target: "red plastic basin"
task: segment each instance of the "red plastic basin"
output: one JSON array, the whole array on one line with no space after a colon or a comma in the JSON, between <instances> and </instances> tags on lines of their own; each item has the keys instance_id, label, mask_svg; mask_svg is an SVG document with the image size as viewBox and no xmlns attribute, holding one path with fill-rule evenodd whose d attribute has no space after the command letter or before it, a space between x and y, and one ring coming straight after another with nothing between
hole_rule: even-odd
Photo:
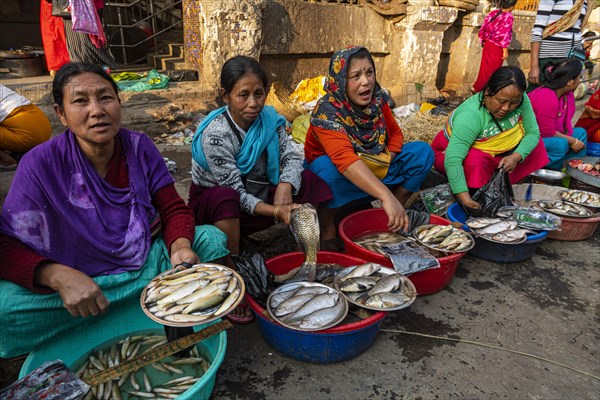
<instances>
[{"instance_id":1,"label":"red plastic basin","mask_svg":"<svg viewBox=\"0 0 600 400\"><path fill-rule=\"evenodd\" d=\"M369 209L354 213L348 216L341 221L339 227L339 234L344 243L346 253L369 261L378 263L387 267L394 268L390 259L378 253L369 250L353 242L353 239L364 234L389 231L387 227L388 217L383 209ZM440 268L426 270L414 273L407 276L415 286L418 295L426 295L438 292L445 288L451 281L454 275L460 259L467 253L464 252L451 254L445 257L437 258L440 264ZM429 223L435 224L446 225L450 224L450 221L435 215L431 215Z\"/></svg>"},{"instance_id":2,"label":"red plastic basin","mask_svg":"<svg viewBox=\"0 0 600 400\"><path fill-rule=\"evenodd\" d=\"M381 321L386 316L386 312L377 312L370 317L354 323L344 324L324 330L312 332L304 332L287 328L271 319L267 311L250 296L246 294L246 299L257 316L263 338L273 347L284 355L303 361L325 364L338 362L354 358L369 348L377 338ZM265 261L267 269L277 275L286 273L296 267L300 266L304 260L304 254L300 252L293 252L274 257ZM317 259L318 263L337 263L343 266L350 266L364 264L364 260L346 254L322 251L318 253Z\"/></svg>"}]
</instances>

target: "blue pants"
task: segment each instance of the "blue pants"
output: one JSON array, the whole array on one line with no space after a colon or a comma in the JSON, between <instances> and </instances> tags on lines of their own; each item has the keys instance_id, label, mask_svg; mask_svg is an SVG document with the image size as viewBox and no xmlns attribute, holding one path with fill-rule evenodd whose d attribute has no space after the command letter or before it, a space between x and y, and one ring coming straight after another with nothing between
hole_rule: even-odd
<instances>
[{"instance_id":1,"label":"blue pants","mask_svg":"<svg viewBox=\"0 0 600 400\"><path fill-rule=\"evenodd\" d=\"M433 152L429 144L422 142L405 143L401 151L392 161L387 174L382 181L391 191L395 186L400 185L410 192L417 192L431 169L434 159ZM323 205L328 208L337 208L354 200L370 197L341 174L328 156L323 154L306 167L326 182L333 194L333 199Z\"/></svg>"},{"instance_id":2,"label":"blue pants","mask_svg":"<svg viewBox=\"0 0 600 400\"><path fill-rule=\"evenodd\" d=\"M580 151L576 153L570 148L567 139L558 137L542 138L550 161L546 166L546 168L554 170L561 170L563 166L563 161L576 157L584 157L587 153L587 134L585 129L580 127L575 127L573 131L572 137L575 138L584 143L585 147Z\"/></svg>"}]
</instances>

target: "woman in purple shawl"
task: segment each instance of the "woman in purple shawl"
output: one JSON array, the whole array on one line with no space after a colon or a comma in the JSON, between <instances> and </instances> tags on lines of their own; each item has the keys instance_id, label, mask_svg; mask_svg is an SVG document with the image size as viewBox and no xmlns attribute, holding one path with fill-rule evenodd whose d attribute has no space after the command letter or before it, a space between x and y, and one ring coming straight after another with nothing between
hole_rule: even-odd
<instances>
[{"instance_id":1,"label":"woman in purple shawl","mask_svg":"<svg viewBox=\"0 0 600 400\"><path fill-rule=\"evenodd\" d=\"M127 300L138 298L143 288L153 277L177 264L213 261L227 256L226 236L213 226L195 227L193 214L176 192L173 179L167 169L162 156L147 136L121 128L121 107L116 84L98 65L71 63L60 68L52 84L56 112L67 131L30 151L22 158L0 215L0 283L1 298L0 309L0 357L10 357L28 352L47 340L88 320L79 317L97 316Z\"/></svg>"}]
</instances>

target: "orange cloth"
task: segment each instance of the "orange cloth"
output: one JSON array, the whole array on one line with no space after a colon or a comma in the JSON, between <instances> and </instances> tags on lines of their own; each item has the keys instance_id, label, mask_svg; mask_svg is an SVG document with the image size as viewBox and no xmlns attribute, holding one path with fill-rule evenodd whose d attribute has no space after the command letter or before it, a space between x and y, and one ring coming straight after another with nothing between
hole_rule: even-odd
<instances>
[{"instance_id":1,"label":"orange cloth","mask_svg":"<svg viewBox=\"0 0 600 400\"><path fill-rule=\"evenodd\" d=\"M348 136L342 133L314 127L311 123L307 132L304 150L306 159L309 163L321 156L327 154L341 174L352 164L360 159L356 154ZM387 147L390 152L398 153L401 151L403 143L403 135L401 130L396 121L388 104L385 104L382 109L388 138Z\"/></svg>"},{"instance_id":2,"label":"orange cloth","mask_svg":"<svg viewBox=\"0 0 600 400\"><path fill-rule=\"evenodd\" d=\"M40 27L47 67L49 71L56 71L69 61L69 56L66 45L66 39L65 30L62 18L51 15L52 3L45 0L40 0Z\"/></svg>"},{"instance_id":3,"label":"orange cloth","mask_svg":"<svg viewBox=\"0 0 600 400\"><path fill-rule=\"evenodd\" d=\"M7 150L13 152L24 152L29 150L39 144L46 141L50 138L52 130L50 123L46 115L40 108L33 104L29 104L15 109L0 123L0 149Z\"/></svg>"}]
</instances>

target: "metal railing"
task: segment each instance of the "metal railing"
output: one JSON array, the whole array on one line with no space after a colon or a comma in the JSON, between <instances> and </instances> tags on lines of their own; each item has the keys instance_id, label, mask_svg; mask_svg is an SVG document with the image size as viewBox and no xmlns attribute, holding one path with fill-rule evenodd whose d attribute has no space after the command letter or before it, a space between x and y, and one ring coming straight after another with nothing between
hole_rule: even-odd
<instances>
[{"instance_id":1,"label":"metal railing","mask_svg":"<svg viewBox=\"0 0 600 400\"><path fill-rule=\"evenodd\" d=\"M183 26L181 6L183 0L111 0L106 2L103 16L106 35L113 53L120 64L126 65L139 63L146 59L147 54L158 49L158 40L167 33L176 29L181 30Z\"/></svg>"}]
</instances>

